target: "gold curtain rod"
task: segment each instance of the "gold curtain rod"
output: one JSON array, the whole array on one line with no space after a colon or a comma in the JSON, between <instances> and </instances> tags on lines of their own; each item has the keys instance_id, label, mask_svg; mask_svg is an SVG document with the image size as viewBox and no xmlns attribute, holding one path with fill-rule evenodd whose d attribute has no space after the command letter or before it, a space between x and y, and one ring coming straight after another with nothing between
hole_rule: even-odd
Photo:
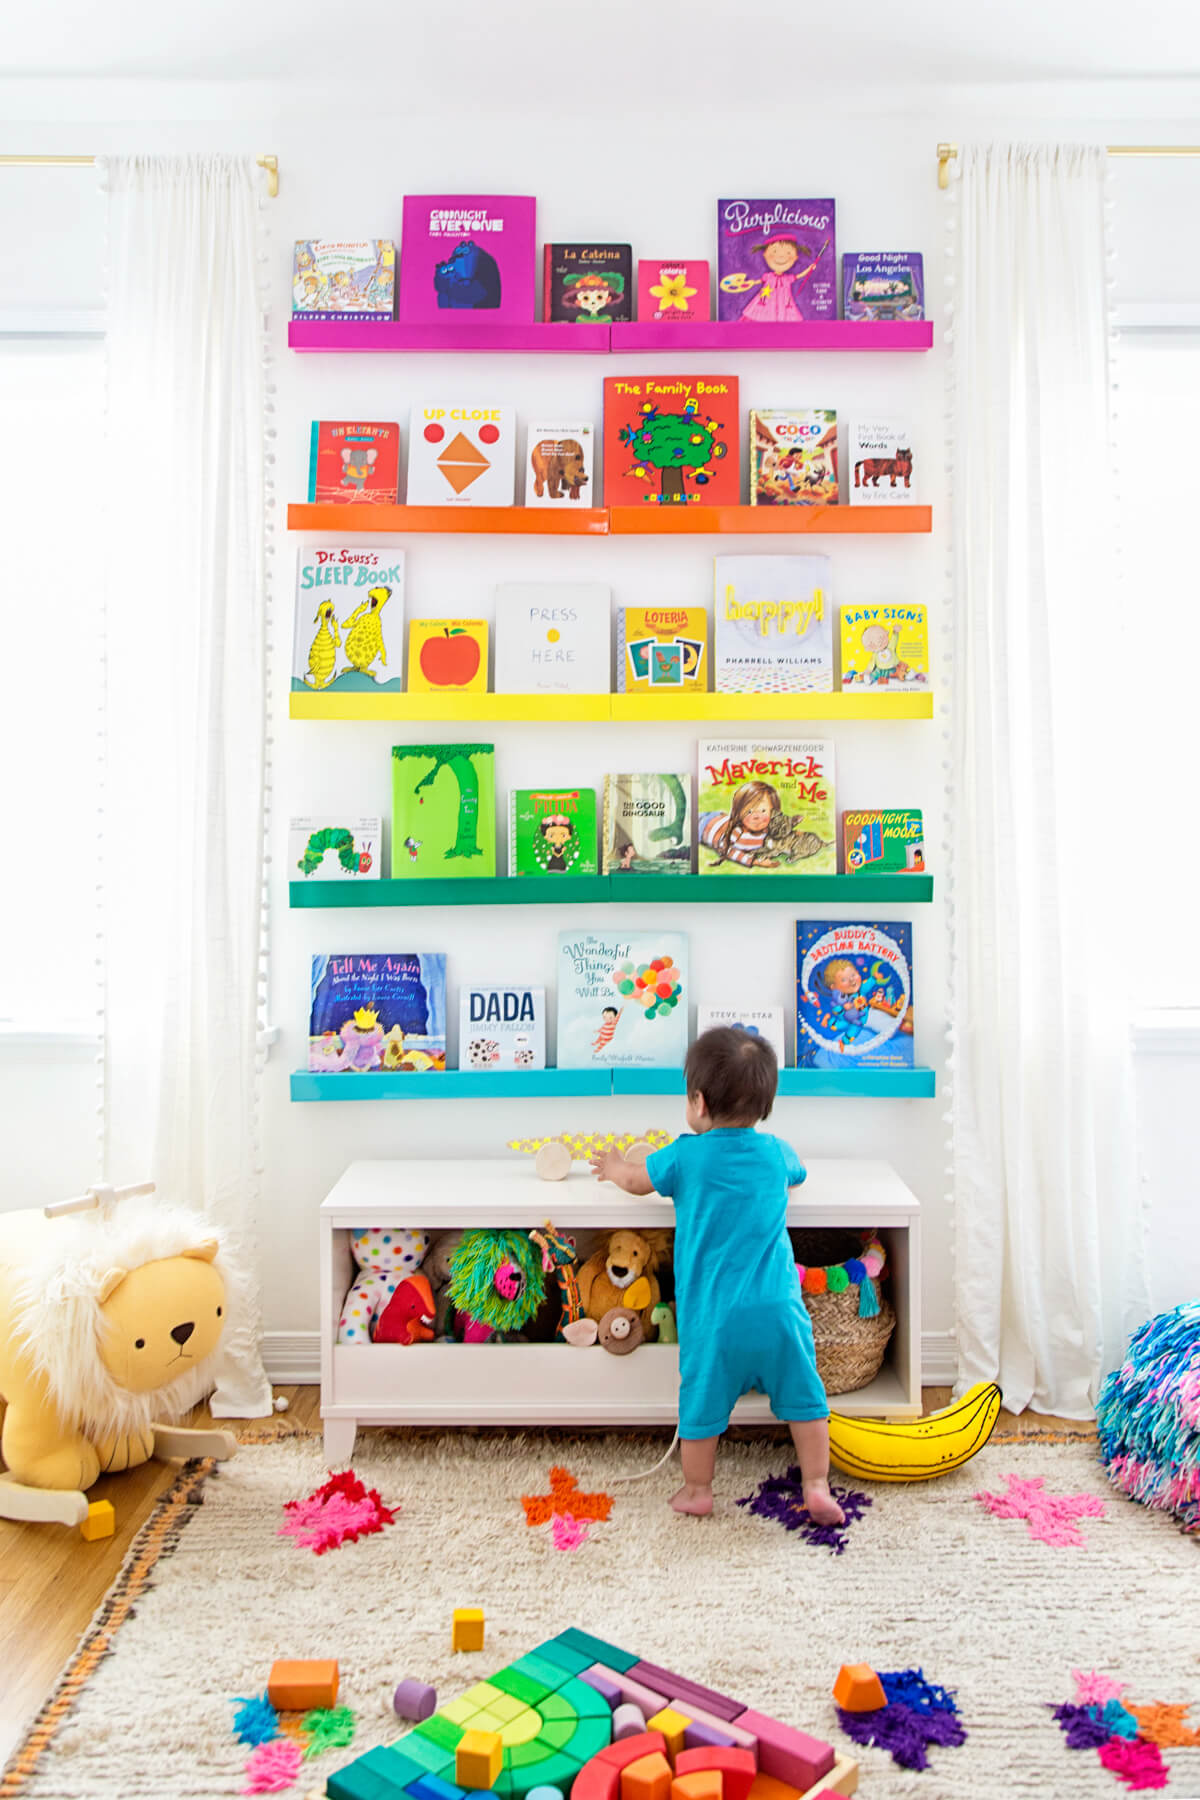
<instances>
[{"instance_id":1,"label":"gold curtain rod","mask_svg":"<svg viewBox=\"0 0 1200 1800\"><path fill-rule=\"evenodd\" d=\"M92 166L98 159L92 155L0 155L0 166ZM271 154L256 157L257 165L266 171L268 197L277 197L279 187L278 156Z\"/></svg>"},{"instance_id":2,"label":"gold curtain rod","mask_svg":"<svg viewBox=\"0 0 1200 1800\"><path fill-rule=\"evenodd\" d=\"M1106 152L1110 157L1200 157L1200 145L1107 145ZM949 186L949 164L958 154L958 145L943 142L937 145L938 173L938 187L944 191Z\"/></svg>"}]
</instances>

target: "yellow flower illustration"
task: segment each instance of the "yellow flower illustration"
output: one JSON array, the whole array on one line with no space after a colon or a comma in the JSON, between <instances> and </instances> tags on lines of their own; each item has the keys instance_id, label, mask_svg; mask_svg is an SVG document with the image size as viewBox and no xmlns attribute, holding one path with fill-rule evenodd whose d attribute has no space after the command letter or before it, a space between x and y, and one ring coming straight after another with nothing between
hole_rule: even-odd
<instances>
[{"instance_id":1,"label":"yellow flower illustration","mask_svg":"<svg viewBox=\"0 0 1200 1800\"><path fill-rule=\"evenodd\" d=\"M652 286L648 292L659 302L659 310L665 312L673 308L686 311L688 302L698 292L697 288L686 285L686 275L681 273L676 275L661 275L659 284Z\"/></svg>"}]
</instances>

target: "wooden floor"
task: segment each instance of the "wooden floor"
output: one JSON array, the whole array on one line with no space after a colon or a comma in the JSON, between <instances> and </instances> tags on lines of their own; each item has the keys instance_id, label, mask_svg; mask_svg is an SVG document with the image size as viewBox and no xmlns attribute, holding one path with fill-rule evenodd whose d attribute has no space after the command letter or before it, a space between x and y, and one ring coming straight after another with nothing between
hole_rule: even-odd
<instances>
[{"instance_id":1,"label":"wooden floor","mask_svg":"<svg viewBox=\"0 0 1200 1800\"><path fill-rule=\"evenodd\" d=\"M0 1521L0 1643L4 1648L4 1679L0 1696L0 1768L42 1702L119 1571L131 1541L174 1476L176 1465L151 1462L125 1474L101 1479L90 1492L91 1500L112 1499L118 1517L113 1538L86 1544L74 1529ZM319 1430L319 1390L315 1387L275 1389L289 1400L288 1412L262 1424L266 1433ZM1092 1429L1046 1415L1024 1414L1016 1417L1002 1410L996 1434L1021 1437L1060 1432L1078 1434ZM922 1393L927 1413L950 1403L950 1388L928 1388ZM207 1408L198 1408L190 1423L209 1423Z\"/></svg>"}]
</instances>

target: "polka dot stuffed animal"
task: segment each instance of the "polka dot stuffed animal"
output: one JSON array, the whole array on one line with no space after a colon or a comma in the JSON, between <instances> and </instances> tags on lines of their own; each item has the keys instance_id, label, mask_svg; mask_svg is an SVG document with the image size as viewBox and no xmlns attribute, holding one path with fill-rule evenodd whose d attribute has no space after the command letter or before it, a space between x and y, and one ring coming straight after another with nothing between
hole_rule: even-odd
<instances>
[{"instance_id":1,"label":"polka dot stuffed animal","mask_svg":"<svg viewBox=\"0 0 1200 1800\"><path fill-rule=\"evenodd\" d=\"M419 1268L432 1240L431 1232L394 1227L357 1229L350 1232L350 1246L358 1274L346 1297L339 1322L337 1340L338 1344L367 1345L372 1340L377 1322L399 1283Z\"/></svg>"}]
</instances>

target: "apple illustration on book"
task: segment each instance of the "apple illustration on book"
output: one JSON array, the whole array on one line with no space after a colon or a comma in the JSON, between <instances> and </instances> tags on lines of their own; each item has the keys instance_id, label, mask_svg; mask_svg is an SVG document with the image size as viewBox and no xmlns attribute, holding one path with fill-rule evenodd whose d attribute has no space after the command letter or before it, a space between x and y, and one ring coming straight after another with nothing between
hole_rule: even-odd
<instances>
[{"instance_id":1,"label":"apple illustration on book","mask_svg":"<svg viewBox=\"0 0 1200 1800\"><path fill-rule=\"evenodd\" d=\"M443 637L429 637L422 646L420 653L420 664L423 674L432 684L440 686L463 686L473 678L480 666L480 648L477 642L461 628L445 628Z\"/></svg>"}]
</instances>

